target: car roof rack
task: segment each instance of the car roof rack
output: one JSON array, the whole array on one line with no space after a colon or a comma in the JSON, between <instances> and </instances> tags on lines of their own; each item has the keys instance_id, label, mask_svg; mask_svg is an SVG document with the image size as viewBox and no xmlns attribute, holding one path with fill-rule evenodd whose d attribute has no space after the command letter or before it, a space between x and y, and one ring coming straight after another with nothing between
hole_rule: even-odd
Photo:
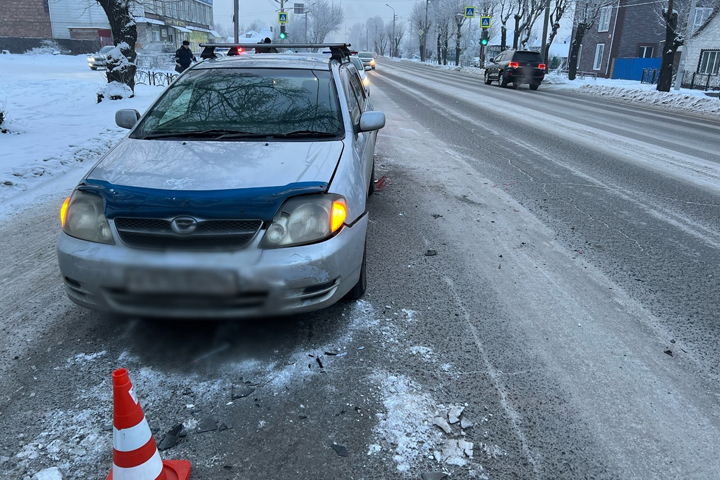
<instances>
[{"instance_id":1,"label":"car roof rack","mask_svg":"<svg viewBox=\"0 0 720 480\"><path fill-rule=\"evenodd\" d=\"M257 47L264 48L304 49L309 48L326 48L330 50L331 54L331 59L337 60L341 62L345 59L348 59L351 54L349 48L351 44L341 43L282 43L278 44L254 43L222 43L206 44L202 43L198 45L204 48L201 54L201 58L205 59L216 58L214 52L216 48L235 48L239 47L245 49L253 49Z\"/></svg>"}]
</instances>

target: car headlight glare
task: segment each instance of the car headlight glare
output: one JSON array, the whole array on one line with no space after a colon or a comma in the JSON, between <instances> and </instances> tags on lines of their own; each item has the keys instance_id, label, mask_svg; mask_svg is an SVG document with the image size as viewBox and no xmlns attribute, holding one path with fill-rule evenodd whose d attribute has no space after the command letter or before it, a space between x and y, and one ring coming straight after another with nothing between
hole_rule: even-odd
<instances>
[{"instance_id":1,"label":"car headlight glare","mask_svg":"<svg viewBox=\"0 0 720 480\"><path fill-rule=\"evenodd\" d=\"M276 215L266 232L261 246L265 248L294 246L312 243L324 240L330 237L344 225L347 211L345 200L341 196L325 194L295 197L285 202Z\"/></svg>"},{"instance_id":2,"label":"car headlight glare","mask_svg":"<svg viewBox=\"0 0 720 480\"><path fill-rule=\"evenodd\" d=\"M113 238L109 224L104 214L104 208L103 199L98 195L76 190L70 198L63 206L61 212L62 228L65 233L73 237L88 241L107 244L114 244Z\"/></svg>"}]
</instances>

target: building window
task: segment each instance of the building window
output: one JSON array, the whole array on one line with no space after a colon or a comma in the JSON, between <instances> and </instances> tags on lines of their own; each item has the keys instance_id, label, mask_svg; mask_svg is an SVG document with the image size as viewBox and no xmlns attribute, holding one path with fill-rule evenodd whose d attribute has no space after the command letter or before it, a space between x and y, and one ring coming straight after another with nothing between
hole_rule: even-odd
<instances>
[{"instance_id":1,"label":"building window","mask_svg":"<svg viewBox=\"0 0 720 480\"><path fill-rule=\"evenodd\" d=\"M593 70L600 70L601 68L603 57L604 52L605 44L597 44L596 49L595 57L593 65Z\"/></svg>"},{"instance_id":2,"label":"building window","mask_svg":"<svg viewBox=\"0 0 720 480\"><path fill-rule=\"evenodd\" d=\"M653 46L640 46L639 48L639 52L638 57L641 58L653 58L654 48Z\"/></svg>"},{"instance_id":3,"label":"building window","mask_svg":"<svg viewBox=\"0 0 720 480\"><path fill-rule=\"evenodd\" d=\"M720 61L720 50L703 50L701 53L700 64L698 69L698 73L703 74L707 74L716 75L719 73Z\"/></svg>"},{"instance_id":4,"label":"building window","mask_svg":"<svg viewBox=\"0 0 720 480\"><path fill-rule=\"evenodd\" d=\"M600 17L598 27L598 32L607 32L609 29L610 19L612 11L612 6L601 7Z\"/></svg>"},{"instance_id":5,"label":"building window","mask_svg":"<svg viewBox=\"0 0 720 480\"><path fill-rule=\"evenodd\" d=\"M712 12L713 8L703 8L697 7L695 10L695 15L693 24L696 29L702 26L708 18Z\"/></svg>"},{"instance_id":6,"label":"building window","mask_svg":"<svg viewBox=\"0 0 720 480\"><path fill-rule=\"evenodd\" d=\"M578 49L576 65L576 69L579 69L580 67L580 61L583 48L583 45L581 44Z\"/></svg>"}]
</instances>

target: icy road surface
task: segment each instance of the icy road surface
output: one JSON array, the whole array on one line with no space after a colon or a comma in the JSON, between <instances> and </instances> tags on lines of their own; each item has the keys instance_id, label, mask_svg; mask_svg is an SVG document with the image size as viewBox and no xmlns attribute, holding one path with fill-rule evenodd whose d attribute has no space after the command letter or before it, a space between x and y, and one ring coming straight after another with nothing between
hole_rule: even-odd
<instances>
[{"instance_id":1,"label":"icy road surface","mask_svg":"<svg viewBox=\"0 0 720 480\"><path fill-rule=\"evenodd\" d=\"M57 189L43 183L42 193L0 223L2 288L0 292L0 478L22 479L48 467L58 467L66 479L104 478L111 467L111 370L126 366L157 441L179 423L187 434L162 456L191 460L194 480L237 479L418 479L423 472L446 471L454 478L595 479L715 478L720 470L720 404L718 340L718 154L712 143L720 131L719 121L623 105L541 86L537 93L482 85L475 76L383 61L371 75L373 103L389 117L378 138L377 177L386 176L386 186L371 199L367 296L361 302L337 305L325 311L295 318L242 322L162 322L108 317L76 308L64 296L54 254L59 207L69 190L60 174Z\"/></svg>"}]
</instances>

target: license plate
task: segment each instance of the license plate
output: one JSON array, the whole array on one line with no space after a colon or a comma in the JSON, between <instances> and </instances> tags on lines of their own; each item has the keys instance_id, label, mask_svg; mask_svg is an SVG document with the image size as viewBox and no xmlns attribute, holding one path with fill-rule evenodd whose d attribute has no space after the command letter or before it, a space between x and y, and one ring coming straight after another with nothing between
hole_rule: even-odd
<instances>
[{"instance_id":1,"label":"license plate","mask_svg":"<svg viewBox=\"0 0 720 480\"><path fill-rule=\"evenodd\" d=\"M127 271L127 288L132 293L169 294L231 295L237 292L237 277L233 271L206 271L184 270L162 270L132 269Z\"/></svg>"}]
</instances>

